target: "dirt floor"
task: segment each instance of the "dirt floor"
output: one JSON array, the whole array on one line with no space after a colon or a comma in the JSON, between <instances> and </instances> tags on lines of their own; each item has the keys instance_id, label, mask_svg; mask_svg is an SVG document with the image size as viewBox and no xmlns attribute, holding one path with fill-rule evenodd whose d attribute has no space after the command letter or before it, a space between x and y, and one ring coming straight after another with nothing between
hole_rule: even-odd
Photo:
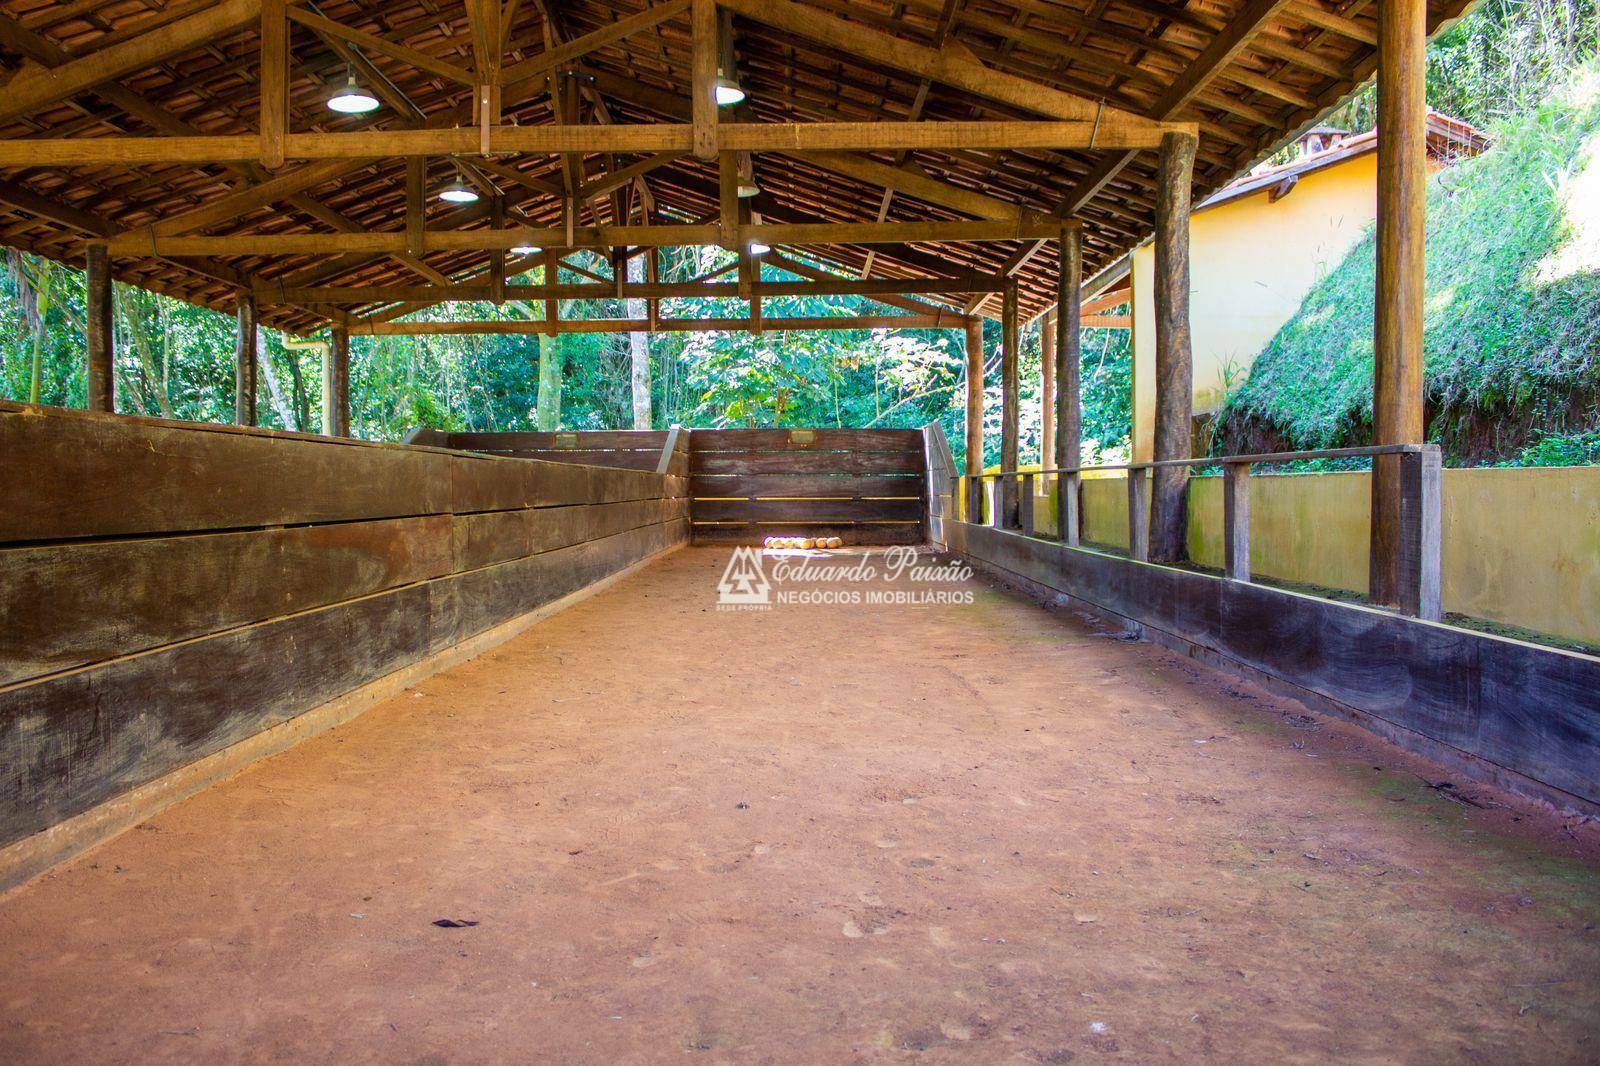
<instances>
[{"instance_id":1,"label":"dirt floor","mask_svg":"<svg viewBox=\"0 0 1600 1066\"><path fill-rule=\"evenodd\" d=\"M766 611L718 611L716 589L729 549L680 551L504 645L192 799L0 901L0 1060L619 1061L857 1062L911 1058L1062 1062L1115 1055L1133 1059L1594 1061L1600 1058L1600 852L1594 827L1462 782L1370 735L979 580L970 605L783 604Z\"/></svg>"}]
</instances>

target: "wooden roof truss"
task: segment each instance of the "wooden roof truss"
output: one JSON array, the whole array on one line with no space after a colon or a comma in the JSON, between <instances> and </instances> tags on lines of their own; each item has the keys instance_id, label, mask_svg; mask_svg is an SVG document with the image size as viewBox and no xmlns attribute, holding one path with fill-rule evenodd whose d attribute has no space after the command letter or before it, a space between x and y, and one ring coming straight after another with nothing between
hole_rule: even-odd
<instances>
[{"instance_id":1,"label":"wooden roof truss","mask_svg":"<svg viewBox=\"0 0 1600 1066\"><path fill-rule=\"evenodd\" d=\"M918 0L394 0L0 0L0 242L80 263L86 241L106 244L118 279L222 310L252 293L267 324L302 334L335 322L358 332L399 332L396 319L443 300L561 299L743 295L759 327L761 297L811 292L856 292L941 323L996 312L1008 281L1028 317L1054 302L1056 255L1040 253L1068 227L1080 227L1088 276L1152 232L1156 199L1155 148L1167 133L1199 136L1195 192L1214 190L1351 91L1370 74L1376 55L1376 3L1365 0ZM674 245L723 245L741 254L731 279L672 284L626 280L629 259ZM576 271L583 281L517 286L506 278L587 247L608 258L612 273ZM325 107L329 91L352 73L383 105L369 116L341 116ZM802 281L763 281L747 251L754 240L774 247L770 260ZM736 80L748 95L737 108L717 108L713 86L719 75ZM476 204L441 204L436 191L457 179L480 193ZM1464 0L1444 0L1430 9L1430 31L1460 12Z\"/></svg>"}]
</instances>

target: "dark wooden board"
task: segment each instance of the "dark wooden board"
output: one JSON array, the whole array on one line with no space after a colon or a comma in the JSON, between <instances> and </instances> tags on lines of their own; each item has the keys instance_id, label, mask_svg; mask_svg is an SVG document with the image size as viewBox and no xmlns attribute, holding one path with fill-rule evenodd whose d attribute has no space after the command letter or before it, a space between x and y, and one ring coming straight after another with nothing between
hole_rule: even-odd
<instances>
[{"instance_id":1,"label":"dark wooden board","mask_svg":"<svg viewBox=\"0 0 1600 1066\"><path fill-rule=\"evenodd\" d=\"M448 435L449 447L463 450L500 452L504 451L545 450L570 448L582 450L597 449L640 449L660 452L666 442L668 431L617 430L613 431L583 431L561 432L535 431L507 432L455 433Z\"/></svg>"},{"instance_id":2,"label":"dark wooden board","mask_svg":"<svg viewBox=\"0 0 1600 1066\"><path fill-rule=\"evenodd\" d=\"M798 536L803 537L836 536L842 539L845 546L906 544L915 545L923 543L921 523L845 524L745 523L730 525L713 525L695 524L691 530L693 542L703 544L734 544L759 545L768 536Z\"/></svg>"},{"instance_id":3,"label":"dark wooden board","mask_svg":"<svg viewBox=\"0 0 1600 1066\"><path fill-rule=\"evenodd\" d=\"M661 453L659 449L638 451L631 450L561 449L531 450L492 450L483 453L506 458L531 459L562 463L641 470L655 471L659 462Z\"/></svg>"},{"instance_id":4,"label":"dark wooden board","mask_svg":"<svg viewBox=\"0 0 1600 1066\"><path fill-rule=\"evenodd\" d=\"M160 775L241 740L497 624L546 604L685 538L686 522L674 520L487 568L442 577L0 690L0 846L35 832Z\"/></svg>"},{"instance_id":5,"label":"dark wooden board","mask_svg":"<svg viewBox=\"0 0 1600 1066\"><path fill-rule=\"evenodd\" d=\"M1132 560L947 519L942 528L952 548L1046 587L1054 588L1398 728L1389 735L1403 742L1407 733L1420 735L1593 803L1600 803L1600 659L1415 619L1384 611Z\"/></svg>"},{"instance_id":6,"label":"dark wooden board","mask_svg":"<svg viewBox=\"0 0 1600 1066\"><path fill-rule=\"evenodd\" d=\"M691 479L691 492L696 497L920 497L923 490L923 480L915 475L754 475L704 475Z\"/></svg>"},{"instance_id":7,"label":"dark wooden board","mask_svg":"<svg viewBox=\"0 0 1600 1066\"><path fill-rule=\"evenodd\" d=\"M794 443L790 430L775 429L729 430L693 430L692 447L694 451L785 450L821 451L836 450L881 451L921 451L923 447L921 430L883 429L818 429L808 430L813 439L807 444Z\"/></svg>"},{"instance_id":8,"label":"dark wooden board","mask_svg":"<svg viewBox=\"0 0 1600 1066\"><path fill-rule=\"evenodd\" d=\"M695 500L693 514L696 521L781 521L842 523L876 520L920 521L923 513L922 501L914 498L893 500L814 499L786 500Z\"/></svg>"},{"instance_id":9,"label":"dark wooden board","mask_svg":"<svg viewBox=\"0 0 1600 1066\"><path fill-rule=\"evenodd\" d=\"M703 452L696 449L691 455L690 469L693 474L900 474L923 474L923 458L920 451L878 452L837 452L815 451L765 452Z\"/></svg>"},{"instance_id":10,"label":"dark wooden board","mask_svg":"<svg viewBox=\"0 0 1600 1066\"><path fill-rule=\"evenodd\" d=\"M577 505L482 513L455 517L455 571L464 571L615 534L644 525L687 518L687 501L654 499L608 504Z\"/></svg>"},{"instance_id":11,"label":"dark wooden board","mask_svg":"<svg viewBox=\"0 0 1600 1066\"><path fill-rule=\"evenodd\" d=\"M450 453L401 446L371 447L322 439L255 431L217 432L180 423L164 423L76 412L39 412L0 407L0 480L0 543L182 531L221 530L304 523L356 520L446 512L450 502Z\"/></svg>"},{"instance_id":12,"label":"dark wooden board","mask_svg":"<svg viewBox=\"0 0 1600 1066\"><path fill-rule=\"evenodd\" d=\"M0 684L115 657L443 575L452 571L450 516L425 516L277 529L0 549Z\"/></svg>"}]
</instances>

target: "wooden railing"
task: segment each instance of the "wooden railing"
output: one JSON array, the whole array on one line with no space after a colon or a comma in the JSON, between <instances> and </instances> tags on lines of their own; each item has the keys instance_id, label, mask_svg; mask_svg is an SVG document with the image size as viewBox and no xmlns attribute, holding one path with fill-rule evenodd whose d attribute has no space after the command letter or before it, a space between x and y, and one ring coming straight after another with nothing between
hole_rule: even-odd
<instances>
[{"instance_id":1,"label":"wooden railing","mask_svg":"<svg viewBox=\"0 0 1600 1066\"><path fill-rule=\"evenodd\" d=\"M1441 456L1437 444L1380 446L1212 457L1029 471L1006 470L966 475L966 522L1039 536L1034 519L1035 482L1037 478L1055 476L1058 540L1071 547L1080 546L1082 518L1081 493L1084 473L1126 471L1127 479L1129 556L1140 562L1149 558L1149 472L1160 467L1222 467L1224 480L1224 540L1225 576L1236 581L1250 582L1250 478L1255 464L1398 455L1401 463L1401 543L1398 607L1403 613L1428 620L1441 619ZM997 482L998 506L992 508L992 523L984 522L984 481ZM961 478L951 478L952 498L959 499Z\"/></svg>"}]
</instances>

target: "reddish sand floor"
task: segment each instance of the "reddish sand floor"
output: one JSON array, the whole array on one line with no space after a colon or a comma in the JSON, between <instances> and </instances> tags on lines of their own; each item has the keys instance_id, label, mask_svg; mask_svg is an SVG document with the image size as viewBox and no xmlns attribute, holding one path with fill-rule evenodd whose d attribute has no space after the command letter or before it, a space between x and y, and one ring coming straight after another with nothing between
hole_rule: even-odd
<instances>
[{"instance_id":1,"label":"reddish sand floor","mask_svg":"<svg viewBox=\"0 0 1600 1066\"><path fill-rule=\"evenodd\" d=\"M1592 829L1481 787L1437 787L1450 775L1361 731L977 580L970 606L784 605L767 612L718 612L715 587L728 550L683 550L492 651L183 803L0 901L0 1061L604 1061L853 1062L911 1058L1064 1062L1113 1055L1145 1061L1195 1058L1593 1061L1600 1057L1600 855Z\"/></svg>"}]
</instances>

